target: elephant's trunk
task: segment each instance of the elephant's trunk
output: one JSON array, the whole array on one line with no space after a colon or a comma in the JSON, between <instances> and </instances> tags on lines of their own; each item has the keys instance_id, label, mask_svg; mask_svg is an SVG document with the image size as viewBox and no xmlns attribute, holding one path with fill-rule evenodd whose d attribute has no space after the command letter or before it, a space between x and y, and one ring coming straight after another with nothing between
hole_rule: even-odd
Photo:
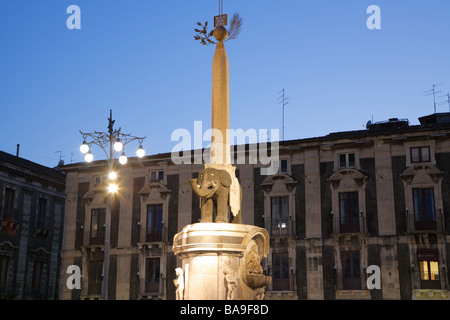
<instances>
[{"instance_id":1,"label":"elephant's trunk","mask_svg":"<svg viewBox=\"0 0 450 320\"><path fill-rule=\"evenodd\" d=\"M203 183L202 186L201 186L197 184L197 179L189 179L190 183L193 190L199 197L204 198L210 194L212 190L205 186L205 183Z\"/></svg>"}]
</instances>

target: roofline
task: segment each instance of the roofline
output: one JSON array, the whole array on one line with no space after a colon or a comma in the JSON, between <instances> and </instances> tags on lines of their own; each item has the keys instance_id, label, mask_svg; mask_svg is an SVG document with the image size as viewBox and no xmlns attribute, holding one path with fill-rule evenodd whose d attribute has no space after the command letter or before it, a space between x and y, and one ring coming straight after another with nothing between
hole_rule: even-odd
<instances>
[{"instance_id":1,"label":"roofline","mask_svg":"<svg viewBox=\"0 0 450 320\"><path fill-rule=\"evenodd\" d=\"M423 125L418 125L396 128L375 128L360 130L335 132L322 136L289 140L279 141L280 151L289 150L292 145L305 144L299 148L304 148L321 147L324 142L335 142L340 140L344 143L353 143L373 142L366 139L373 137L379 139L390 139L388 138L400 139L403 134L408 133L419 133L415 136L420 136L420 133L427 133L446 131L446 135L449 133L450 123L441 123L443 124ZM67 171L83 167L87 169L94 167L102 167L106 165L107 160L98 160L90 163L82 162L60 166L60 170ZM171 159L172 152L166 152L153 155L149 155L142 158L133 157L127 158L135 164L149 161L166 160ZM248 150L249 144L243 145L233 145L234 147L245 146L245 150ZM196 149L192 149L186 152L195 153ZM267 142L269 149L272 142Z\"/></svg>"}]
</instances>

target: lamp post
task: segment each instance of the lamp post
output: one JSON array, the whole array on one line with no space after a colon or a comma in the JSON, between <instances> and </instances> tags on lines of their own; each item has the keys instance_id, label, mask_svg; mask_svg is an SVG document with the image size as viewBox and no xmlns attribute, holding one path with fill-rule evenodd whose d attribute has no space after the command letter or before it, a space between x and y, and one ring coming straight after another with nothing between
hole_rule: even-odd
<instances>
[{"instance_id":1,"label":"lamp post","mask_svg":"<svg viewBox=\"0 0 450 320\"><path fill-rule=\"evenodd\" d=\"M110 116L108 119L108 132L99 132L87 133L80 131L83 136L83 142L79 149L85 156L85 161L89 163L93 161L94 158L91 152L91 145L98 145L105 153L107 159L109 184L108 187L108 201L105 220L105 237L104 260L103 272L102 295L103 300L108 300L108 285L109 263L110 240L111 220L111 207L113 196L118 190L118 186L116 182L117 174L114 170L116 159L120 152L119 162L122 166L128 162L124 150L125 145L136 140L140 143L136 153L140 159L145 155L145 151L141 145L145 137L136 137L129 134L125 134L121 132L121 128L115 130L113 127L115 122L112 118L112 110L110 110Z\"/></svg>"}]
</instances>

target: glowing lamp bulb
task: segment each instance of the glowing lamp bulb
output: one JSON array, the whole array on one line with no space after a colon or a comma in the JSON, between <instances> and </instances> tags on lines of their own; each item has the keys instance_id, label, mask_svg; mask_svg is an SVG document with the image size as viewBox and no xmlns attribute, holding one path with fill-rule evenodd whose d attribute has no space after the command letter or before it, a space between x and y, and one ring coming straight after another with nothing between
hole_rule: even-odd
<instances>
[{"instance_id":1,"label":"glowing lamp bulb","mask_svg":"<svg viewBox=\"0 0 450 320\"><path fill-rule=\"evenodd\" d=\"M122 152L122 154L119 158L120 165L121 164L123 165L127 163L127 158L124 152Z\"/></svg>"},{"instance_id":2,"label":"glowing lamp bulb","mask_svg":"<svg viewBox=\"0 0 450 320\"><path fill-rule=\"evenodd\" d=\"M84 154L86 154L89 150L89 146L86 141L83 141L83 143L80 147L80 151Z\"/></svg>"},{"instance_id":3,"label":"glowing lamp bulb","mask_svg":"<svg viewBox=\"0 0 450 320\"><path fill-rule=\"evenodd\" d=\"M85 161L89 163L92 162L94 157L93 156L91 152L89 150L85 155Z\"/></svg>"},{"instance_id":4,"label":"glowing lamp bulb","mask_svg":"<svg viewBox=\"0 0 450 320\"><path fill-rule=\"evenodd\" d=\"M119 140L117 140L114 144L114 150L118 152L122 150L123 149L123 145L121 141Z\"/></svg>"},{"instance_id":5,"label":"glowing lamp bulb","mask_svg":"<svg viewBox=\"0 0 450 320\"><path fill-rule=\"evenodd\" d=\"M111 180L115 180L117 177L117 173L113 171L112 170L109 174L109 179Z\"/></svg>"},{"instance_id":6,"label":"glowing lamp bulb","mask_svg":"<svg viewBox=\"0 0 450 320\"><path fill-rule=\"evenodd\" d=\"M145 151L142 147L141 145L140 145L136 152L137 156L140 158L144 157L145 153Z\"/></svg>"},{"instance_id":7,"label":"glowing lamp bulb","mask_svg":"<svg viewBox=\"0 0 450 320\"><path fill-rule=\"evenodd\" d=\"M111 184L108 186L108 190L110 193L114 193L118 191L118 187L117 184Z\"/></svg>"}]
</instances>

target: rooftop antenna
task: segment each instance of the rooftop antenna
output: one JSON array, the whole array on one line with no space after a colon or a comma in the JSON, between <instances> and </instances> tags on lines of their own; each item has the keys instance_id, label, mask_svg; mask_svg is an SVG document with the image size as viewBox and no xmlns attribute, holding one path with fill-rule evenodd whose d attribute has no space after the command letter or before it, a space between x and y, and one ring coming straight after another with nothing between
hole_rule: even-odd
<instances>
[{"instance_id":1,"label":"rooftop antenna","mask_svg":"<svg viewBox=\"0 0 450 320\"><path fill-rule=\"evenodd\" d=\"M442 83L438 84L433 84L433 88L430 90L424 92L425 96L433 95L434 109L434 113L436 113L436 93L440 93L442 91L436 91L435 88L440 85L442 85Z\"/></svg>"},{"instance_id":2,"label":"rooftop antenna","mask_svg":"<svg viewBox=\"0 0 450 320\"><path fill-rule=\"evenodd\" d=\"M289 98L285 96L285 90L284 88L278 93L282 95L278 98L280 104L282 105L282 141L284 141L284 126L285 128L284 121L284 113L285 107L289 102L288 103Z\"/></svg>"},{"instance_id":3,"label":"rooftop antenna","mask_svg":"<svg viewBox=\"0 0 450 320\"><path fill-rule=\"evenodd\" d=\"M447 95L441 96L437 98L443 98L443 97L447 98L447 101L442 101L437 104L440 105L448 104L449 108L449 113L450 111L450 93L447 93Z\"/></svg>"},{"instance_id":4,"label":"rooftop antenna","mask_svg":"<svg viewBox=\"0 0 450 320\"><path fill-rule=\"evenodd\" d=\"M62 158L66 156L64 155L62 155L62 151L56 151L53 153L59 153L59 164L63 164L63 162Z\"/></svg>"}]
</instances>

